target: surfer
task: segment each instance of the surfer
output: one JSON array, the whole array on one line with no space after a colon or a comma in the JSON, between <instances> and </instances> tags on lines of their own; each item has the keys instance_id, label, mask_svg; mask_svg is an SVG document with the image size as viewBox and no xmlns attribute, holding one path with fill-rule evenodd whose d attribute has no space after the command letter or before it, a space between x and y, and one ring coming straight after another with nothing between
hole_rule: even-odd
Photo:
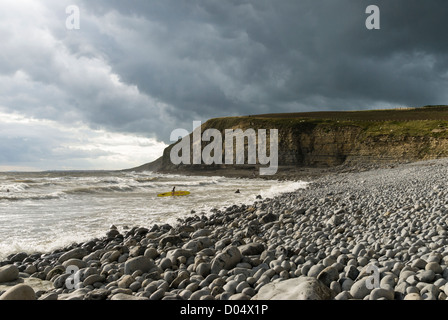
<instances>
[{"instance_id":1,"label":"surfer","mask_svg":"<svg viewBox=\"0 0 448 320\"><path fill-rule=\"evenodd\" d=\"M236 193L240 193L240 190L238 189L234 192Z\"/></svg>"},{"instance_id":2,"label":"surfer","mask_svg":"<svg viewBox=\"0 0 448 320\"><path fill-rule=\"evenodd\" d=\"M175 185L172 190L172 196L176 195L175 194L175 187L176 189Z\"/></svg>"}]
</instances>

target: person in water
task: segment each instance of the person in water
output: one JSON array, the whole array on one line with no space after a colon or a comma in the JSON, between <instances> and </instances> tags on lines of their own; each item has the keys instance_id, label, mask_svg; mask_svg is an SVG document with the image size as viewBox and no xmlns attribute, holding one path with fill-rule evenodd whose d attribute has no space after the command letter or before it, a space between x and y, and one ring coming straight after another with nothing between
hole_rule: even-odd
<instances>
[{"instance_id":1,"label":"person in water","mask_svg":"<svg viewBox=\"0 0 448 320\"><path fill-rule=\"evenodd\" d=\"M172 190L172 194L174 197L175 191L175 187L176 189L175 185Z\"/></svg>"},{"instance_id":2,"label":"person in water","mask_svg":"<svg viewBox=\"0 0 448 320\"><path fill-rule=\"evenodd\" d=\"M240 193L240 190L238 189L234 192L236 193Z\"/></svg>"}]
</instances>

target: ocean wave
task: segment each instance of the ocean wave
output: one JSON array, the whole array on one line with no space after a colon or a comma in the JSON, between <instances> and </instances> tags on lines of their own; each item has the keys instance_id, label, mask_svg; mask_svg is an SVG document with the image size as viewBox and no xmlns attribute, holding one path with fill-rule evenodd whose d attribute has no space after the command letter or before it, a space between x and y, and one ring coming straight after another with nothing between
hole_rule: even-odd
<instances>
[{"instance_id":1,"label":"ocean wave","mask_svg":"<svg viewBox=\"0 0 448 320\"><path fill-rule=\"evenodd\" d=\"M8 192L9 189L9 191L18 192L22 192L26 190L31 188L27 183L19 182L20 183L7 184L1 185L0 188L0 192Z\"/></svg>"},{"instance_id":2,"label":"ocean wave","mask_svg":"<svg viewBox=\"0 0 448 320\"><path fill-rule=\"evenodd\" d=\"M156 177L150 177L148 178L137 178L134 180L140 183L153 182L154 182L158 180L158 178Z\"/></svg>"},{"instance_id":3,"label":"ocean wave","mask_svg":"<svg viewBox=\"0 0 448 320\"><path fill-rule=\"evenodd\" d=\"M200 187L204 186L217 185L218 183L217 181L213 180L211 181L193 181L189 182L185 181L180 182L178 181L169 181L172 183L167 183L168 181L160 184L160 186L164 186L169 185L176 186L176 188L181 187Z\"/></svg>"},{"instance_id":4,"label":"ocean wave","mask_svg":"<svg viewBox=\"0 0 448 320\"><path fill-rule=\"evenodd\" d=\"M37 181L30 179L24 179L20 180L15 180L12 182L19 183L26 183L24 184L32 183L36 183Z\"/></svg>"},{"instance_id":5,"label":"ocean wave","mask_svg":"<svg viewBox=\"0 0 448 320\"><path fill-rule=\"evenodd\" d=\"M63 197L63 193L57 192L54 193L41 195L31 195L27 194L23 195L12 195L0 196L0 201L12 201L10 202L19 201L28 201L26 200L32 201L47 200L58 199Z\"/></svg>"},{"instance_id":6,"label":"ocean wave","mask_svg":"<svg viewBox=\"0 0 448 320\"><path fill-rule=\"evenodd\" d=\"M82 187L64 191L67 194L96 194L100 193L119 192L130 192L135 190L135 186L125 185L115 185L113 186L107 186L97 187L99 186L91 187Z\"/></svg>"}]
</instances>

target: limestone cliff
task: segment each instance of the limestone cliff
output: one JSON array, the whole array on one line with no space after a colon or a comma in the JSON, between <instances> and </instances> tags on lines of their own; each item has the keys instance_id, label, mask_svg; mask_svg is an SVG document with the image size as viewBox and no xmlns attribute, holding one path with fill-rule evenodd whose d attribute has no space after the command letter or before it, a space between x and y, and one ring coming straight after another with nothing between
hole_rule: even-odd
<instances>
[{"instance_id":1,"label":"limestone cliff","mask_svg":"<svg viewBox=\"0 0 448 320\"><path fill-rule=\"evenodd\" d=\"M212 128L219 130L224 137L225 129L252 129L256 131L260 129L278 129L278 166L314 167L331 166L371 162L404 162L439 158L448 156L448 107L441 107L433 108L425 107L415 109L397 110L393 113L388 110L371 111L367 112L329 114L321 113L271 115L219 118L209 120L201 125L201 131ZM211 169L217 170L230 167L227 165L173 165L170 159L170 152L175 143L166 148L162 157L155 162L139 168L163 172L177 172L181 171ZM210 143L202 141L202 148ZM254 166L246 165L245 167L254 168ZM245 146L247 152L247 142Z\"/></svg>"}]
</instances>

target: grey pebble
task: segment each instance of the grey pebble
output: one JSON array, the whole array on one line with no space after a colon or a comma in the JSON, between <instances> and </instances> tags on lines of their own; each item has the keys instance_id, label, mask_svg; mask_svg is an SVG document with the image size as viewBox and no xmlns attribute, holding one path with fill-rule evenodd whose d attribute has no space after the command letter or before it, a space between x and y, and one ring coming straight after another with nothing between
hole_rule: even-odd
<instances>
[{"instance_id":1,"label":"grey pebble","mask_svg":"<svg viewBox=\"0 0 448 320\"><path fill-rule=\"evenodd\" d=\"M432 270L426 270L419 272L416 276L419 281L423 282L428 283L433 281L435 277L435 272Z\"/></svg>"},{"instance_id":2,"label":"grey pebble","mask_svg":"<svg viewBox=\"0 0 448 320\"><path fill-rule=\"evenodd\" d=\"M165 290L162 288L155 291L155 292L150 295L149 299L152 300L161 300L163 297L165 293Z\"/></svg>"}]
</instances>

